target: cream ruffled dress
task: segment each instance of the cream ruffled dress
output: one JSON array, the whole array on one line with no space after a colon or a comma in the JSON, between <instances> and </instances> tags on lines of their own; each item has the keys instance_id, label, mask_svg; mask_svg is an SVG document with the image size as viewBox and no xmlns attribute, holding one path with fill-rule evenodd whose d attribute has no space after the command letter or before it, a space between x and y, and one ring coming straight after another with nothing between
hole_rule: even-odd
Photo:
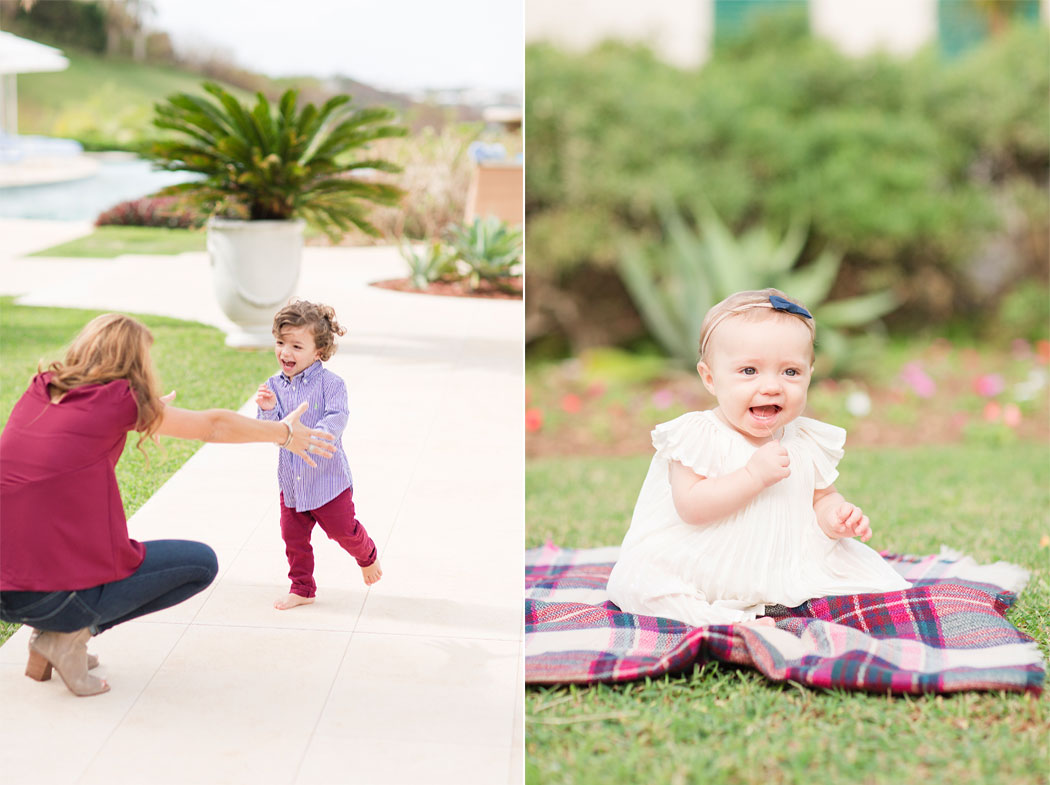
<instances>
[{"instance_id":1,"label":"cream ruffled dress","mask_svg":"<svg viewBox=\"0 0 1050 785\"><path fill-rule=\"evenodd\" d=\"M856 539L829 539L818 526L813 508L813 491L831 486L838 475L837 464L843 454L845 430L802 416L784 426L781 442L789 454L791 475L761 492L743 509L719 521L698 526L683 522L674 508L669 479L669 463L675 459L702 476L712 478L728 474L744 466L758 449L711 411L693 412L657 426L651 435L656 452L641 491L619 557L608 582L608 598L626 612L672 618L695 626L749 621L764 613L764 606L778 603L791 608L818 596L902 590L910 585L871 548Z\"/></svg>"}]
</instances>

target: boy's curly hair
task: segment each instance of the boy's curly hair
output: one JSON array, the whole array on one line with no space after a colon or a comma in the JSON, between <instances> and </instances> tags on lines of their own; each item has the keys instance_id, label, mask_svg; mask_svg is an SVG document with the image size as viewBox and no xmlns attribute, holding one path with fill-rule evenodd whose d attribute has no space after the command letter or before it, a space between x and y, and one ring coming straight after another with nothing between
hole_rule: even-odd
<instances>
[{"instance_id":1,"label":"boy's curly hair","mask_svg":"<svg viewBox=\"0 0 1050 785\"><path fill-rule=\"evenodd\" d=\"M297 300L278 311L274 318L272 333L277 338L288 327L309 327L321 360L326 361L337 351L336 336L346 335L347 330L337 323L334 309L330 306L302 300Z\"/></svg>"}]
</instances>

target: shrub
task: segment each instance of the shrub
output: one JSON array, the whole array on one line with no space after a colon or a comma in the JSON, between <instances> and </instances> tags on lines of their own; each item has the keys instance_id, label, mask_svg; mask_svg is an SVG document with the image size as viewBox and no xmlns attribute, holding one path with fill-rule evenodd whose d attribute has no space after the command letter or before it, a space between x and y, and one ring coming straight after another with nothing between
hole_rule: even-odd
<instances>
[{"instance_id":1,"label":"shrub","mask_svg":"<svg viewBox=\"0 0 1050 785\"><path fill-rule=\"evenodd\" d=\"M907 298L890 323L902 327L994 312L998 295L1014 283L1006 276L991 290L977 283L972 269L985 263L983 246L1019 214L1024 225L1010 228L1012 237L1039 238L1047 219L1035 206L1046 202L1010 182L1022 178L1045 195L1050 144L1047 109L1049 36L1043 27L1018 31L985 45L963 60L944 62L927 52L905 61L879 56L849 58L792 26L775 34L756 33L720 48L701 71L683 71L661 62L643 47L606 43L584 55L564 53L548 45L529 45L526 54L526 193L529 290L564 286L569 280L613 268L628 236L644 245L662 237L659 203L667 199L680 210L704 196L737 234L762 224L785 226L801 215L812 229L801 263L808 263L818 247L840 248L844 261L831 295L855 295L890 285ZM531 315L543 304L527 296ZM1014 280L1033 267L1013 270Z\"/></svg>"},{"instance_id":2,"label":"shrub","mask_svg":"<svg viewBox=\"0 0 1050 785\"><path fill-rule=\"evenodd\" d=\"M100 214L95 222L96 226L113 225L192 229L201 228L207 217L181 204L177 197L167 197L148 197L122 202Z\"/></svg>"},{"instance_id":3,"label":"shrub","mask_svg":"<svg viewBox=\"0 0 1050 785\"><path fill-rule=\"evenodd\" d=\"M1048 34L1042 25L1017 25L992 44L975 50L971 56L947 65L941 78L926 82L922 91L922 108L932 116L956 148L960 166L981 182L1002 182L1013 176L1021 176L1045 187L1050 161L1050 114L1047 110L1047 96L1050 92L1050 70L1046 66L1048 55Z\"/></svg>"},{"instance_id":4,"label":"shrub","mask_svg":"<svg viewBox=\"0 0 1050 785\"><path fill-rule=\"evenodd\" d=\"M379 206L372 212L372 221L385 238L405 238L422 239L440 237L449 224L462 220L471 176L472 164L467 154L469 144L479 138L482 130L481 125L444 126L439 132L428 126L404 139L383 140L376 145L376 154L393 162L401 168L399 184L405 192L401 202L392 206Z\"/></svg>"},{"instance_id":5,"label":"shrub","mask_svg":"<svg viewBox=\"0 0 1050 785\"><path fill-rule=\"evenodd\" d=\"M1034 282L1025 282L1014 289L1003 298L996 316L983 333L1002 339L1026 339L1032 341L1045 340L1050 332L1050 295L1045 284Z\"/></svg>"},{"instance_id":6,"label":"shrub","mask_svg":"<svg viewBox=\"0 0 1050 785\"><path fill-rule=\"evenodd\" d=\"M106 11L100 2L78 2L74 0L50 0L46 2L27 3L9 0L3 3L4 30L36 40L41 40L60 47L66 46L98 53L105 52L107 42Z\"/></svg>"}]
</instances>

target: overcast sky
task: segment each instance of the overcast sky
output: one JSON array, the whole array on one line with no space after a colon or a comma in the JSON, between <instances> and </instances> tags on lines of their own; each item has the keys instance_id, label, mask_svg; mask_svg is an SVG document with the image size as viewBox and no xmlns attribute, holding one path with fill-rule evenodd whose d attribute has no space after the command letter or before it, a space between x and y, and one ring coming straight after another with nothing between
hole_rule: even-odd
<instances>
[{"instance_id":1,"label":"overcast sky","mask_svg":"<svg viewBox=\"0 0 1050 785\"><path fill-rule=\"evenodd\" d=\"M179 46L221 50L242 66L272 76L297 75L329 76L340 74L377 87L409 91L425 88L477 87L521 91L523 78L523 0L151 0L155 12L148 21L150 27L168 32Z\"/></svg>"}]
</instances>

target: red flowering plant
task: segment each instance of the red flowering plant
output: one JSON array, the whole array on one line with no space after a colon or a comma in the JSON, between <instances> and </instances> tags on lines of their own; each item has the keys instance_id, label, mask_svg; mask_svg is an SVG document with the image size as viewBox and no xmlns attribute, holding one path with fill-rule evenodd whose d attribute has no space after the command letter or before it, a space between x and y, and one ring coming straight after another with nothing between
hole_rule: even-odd
<instances>
[{"instance_id":1,"label":"red flowering plant","mask_svg":"<svg viewBox=\"0 0 1050 785\"><path fill-rule=\"evenodd\" d=\"M95 225L136 226L181 229L201 228L204 224L207 217L181 204L179 198L172 196L163 197L150 196L122 202L101 213L96 220Z\"/></svg>"}]
</instances>

